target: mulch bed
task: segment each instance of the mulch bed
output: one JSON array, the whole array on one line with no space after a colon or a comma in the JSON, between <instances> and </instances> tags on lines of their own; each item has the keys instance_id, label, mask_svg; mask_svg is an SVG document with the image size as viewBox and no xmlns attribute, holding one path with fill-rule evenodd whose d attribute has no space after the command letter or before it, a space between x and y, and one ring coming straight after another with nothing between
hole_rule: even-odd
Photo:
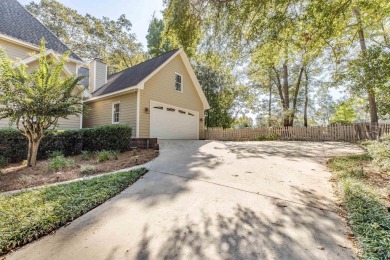
<instances>
[{"instance_id":1,"label":"mulch bed","mask_svg":"<svg viewBox=\"0 0 390 260\"><path fill-rule=\"evenodd\" d=\"M96 159L82 160L80 155L71 157L75 162L75 166L56 172L48 170L48 161L44 160L38 161L36 169L34 170L30 167L23 166L22 163L14 163L0 169L0 192L15 190L59 182L85 177L80 171L81 165L92 165L96 168L94 172L87 176L111 172L147 163L158 156L160 152L150 149L144 150L130 151L119 154L118 159L111 159L108 161L98 163Z\"/></svg>"}]
</instances>

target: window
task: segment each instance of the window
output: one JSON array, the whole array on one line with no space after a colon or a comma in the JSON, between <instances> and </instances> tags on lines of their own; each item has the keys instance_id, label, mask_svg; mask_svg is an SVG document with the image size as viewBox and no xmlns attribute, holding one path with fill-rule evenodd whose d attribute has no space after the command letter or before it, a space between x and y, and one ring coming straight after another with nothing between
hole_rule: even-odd
<instances>
[{"instance_id":1,"label":"window","mask_svg":"<svg viewBox=\"0 0 390 260\"><path fill-rule=\"evenodd\" d=\"M179 92L182 92L182 76L176 73L175 76L175 90Z\"/></svg>"},{"instance_id":2,"label":"window","mask_svg":"<svg viewBox=\"0 0 390 260\"><path fill-rule=\"evenodd\" d=\"M117 103L113 103L113 110L112 119L112 123L115 124L119 123L120 115L120 104L118 101Z\"/></svg>"}]
</instances>

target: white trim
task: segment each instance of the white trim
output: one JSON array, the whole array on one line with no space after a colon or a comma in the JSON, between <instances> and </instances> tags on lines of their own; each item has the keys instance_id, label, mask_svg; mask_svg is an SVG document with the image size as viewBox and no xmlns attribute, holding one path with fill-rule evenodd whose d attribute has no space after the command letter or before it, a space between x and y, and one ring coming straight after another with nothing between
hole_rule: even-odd
<instances>
[{"instance_id":1,"label":"white trim","mask_svg":"<svg viewBox=\"0 0 390 260\"><path fill-rule=\"evenodd\" d=\"M109 98L113 96L120 95L125 93L128 92L130 93L138 89L136 86L132 86L132 87L124 89L114 92L113 92L96 97L91 98L84 101L86 103L88 103L102 99Z\"/></svg>"},{"instance_id":2,"label":"white trim","mask_svg":"<svg viewBox=\"0 0 390 260\"><path fill-rule=\"evenodd\" d=\"M179 73L175 72L175 76L177 75L181 77L181 83L180 81L181 86L181 90L180 91L176 90L176 82L177 84L176 80L176 76L175 78L175 81L174 90L179 93L183 93L183 75L182 75Z\"/></svg>"},{"instance_id":3,"label":"white trim","mask_svg":"<svg viewBox=\"0 0 390 260\"><path fill-rule=\"evenodd\" d=\"M41 57L42 56L41 52L40 54L35 55L28 58L20 61L22 63L26 65L27 65L35 61ZM56 53L54 51L50 50L47 53L46 51L46 56L52 55L58 62L60 59ZM74 73L71 72L66 64L65 64L64 68L65 74L69 75L67 76L74 75ZM76 73L75 73L77 76L77 69L76 69ZM76 63L76 68L77 68L77 65Z\"/></svg>"},{"instance_id":4,"label":"white trim","mask_svg":"<svg viewBox=\"0 0 390 260\"><path fill-rule=\"evenodd\" d=\"M120 105L120 101L115 101L117 102L112 102L112 110L111 114L112 118L112 124L120 124L120 116L121 110ZM119 115L118 120L119 120L118 122L114 122L114 105L117 105L115 104L119 104Z\"/></svg>"},{"instance_id":5,"label":"white trim","mask_svg":"<svg viewBox=\"0 0 390 260\"><path fill-rule=\"evenodd\" d=\"M80 129L84 128L83 127L83 115L81 112L80 117Z\"/></svg>"},{"instance_id":6,"label":"white trim","mask_svg":"<svg viewBox=\"0 0 390 260\"><path fill-rule=\"evenodd\" d=\"M138 89L137 92L137 100L136 117L136 138L139 138L140 134L139 131L140 133L140 91L142 90Z\"/></svg>"},{"instance_id":7,"label":"white trim","mask_svg":"<svg viewBox=\"0 0 390 260\"><path fill-rule=\"evenodd\" d=\"M105 81L103 85L107 83L108 74L107 76L108 70L107 72L108 68L107 64L103 64L105 65L105 76L104 74L105 78L104 77Z\"/></svg>"},{"instance_id":8,"label":"white trim","mask_svg":"<svg viewBox=\"0 0 390 260\"><path fill-rule=\"evenodd\" d=\"M150 100L149 105L149 110L151 114L152 112L152 106L151 104L152 102L161 104L165 106L169 106L174 108L177 110L181 109L184 110L188 111L192 113L194 113L198 115L197 126L197 140L199 140L200 136L200 131L199 127L200 127L199 123L200 117L200 113L197 111L185 108L179 107L173 105L158 101L152 100ZM151 117L149 117L149 137L152 137L150 136L151 132Z\"/></svg>"},{"instance_id":9,"label":"white trim","mask_svg":"<svg viewBox=\"0 0 390 260\"><path fill-rule=\"evenodd\" d=\"M40 47L37 46L33 44L17 39L13 37L8 36L3 34L0 34L0 39L2 39L6 41L20 45L24 47L30 48L37 51L40 51ZM82 61L69 57L68 60L82 65L86 65L86 63ZM54 51L50 49L50 51Z\"/></svg>"}]
</instances>

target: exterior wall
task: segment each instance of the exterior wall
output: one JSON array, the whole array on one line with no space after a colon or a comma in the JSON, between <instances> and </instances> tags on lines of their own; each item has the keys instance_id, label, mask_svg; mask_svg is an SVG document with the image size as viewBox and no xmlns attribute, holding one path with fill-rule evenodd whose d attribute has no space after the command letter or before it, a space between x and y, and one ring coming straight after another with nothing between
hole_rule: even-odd
<instances>
[{"instance_id":1,"label":"exterior wall","mask_svg":"<svg viewBox=\"0 0 390 260\"><path fill-rule=\"evenodd\" d=\"M31 49L21 46L17 45L7 41L0 39L0 48L2 48L7 54L10 59L15 60L25 59L30 57L38 53L36 50Z\"/></svg>"},{"instance_id":2,"label":"exterior wall","mask_svg":"<svg viewBox=\"0 0 390 260\"><path fill-rule=\"evenodd\" d=\"M120 102L120 124L129 125L132 129L132 136L136 136L136 124L137 92L132 93L124 94L118 96L92 102L85 104L88 106L89 110L88 114L83 117L83 127L88 128L112 124L112 104L116 102Z\"/></svg>"},{"instance_id":3,"label":"exterior wall","mask_svg":"<svg viewBox=\"0 0 390 260\"><path fill-rule=\"evenodd\" d=\"M94 92L95 88L95 72L96 62L94 61L89 63L89 89L90 93Z\"/></svg>"},{"instance_id":4,"label":"exterior wall","mask_svg":"<svg viewBox=\"0 0 390 260\"><path fill-rule=\"evenodd\" d=\"M13 60L21 60L26 59L32 56L37 54L38 52L33 49L31 49L0 39L0 48L4 49L9 58ZM76 116L72 116L67 119L60 119L59 123L61 123L57 129L80 129L80 125L81 118ZM77 64L73 62L68 62L66 66L71 73L76 74L77 72ZM28 63L27 71L31 71L38 66L38 61L35 61L29 64ZM2 119L0 122L0 128L8 127L9 123L8 119Z\"/></svg>"},{"instance_id":5,"label":"exterior wall","mask_svg":"<svg viewBox=\"0 0 390 260\"><path fill-rule=\"evenodd\" d=\"M141 90L140 97L140 137L150 137L150 114L145 112L145 108L148 108L151 112L150 104L150 100L156 101L199 112L199 118L203 120L199 124L199 138L204 140L204 115L203 104L195 87L179 54L167 64L144 84L144 90ZM182 93L175 91L175 73L182 75Z\"/></svg>"},{"instance_id":6,"label":"exterior wall","mask_svg":"<svg viewBox=\"0 0 390 260\"><path fill-rule=\"evenodd\" d=\"M107 81L107 66L104 64L100 62L96 62L96 89L97 89L104 85Z\"/></svg>"}]
</instances>

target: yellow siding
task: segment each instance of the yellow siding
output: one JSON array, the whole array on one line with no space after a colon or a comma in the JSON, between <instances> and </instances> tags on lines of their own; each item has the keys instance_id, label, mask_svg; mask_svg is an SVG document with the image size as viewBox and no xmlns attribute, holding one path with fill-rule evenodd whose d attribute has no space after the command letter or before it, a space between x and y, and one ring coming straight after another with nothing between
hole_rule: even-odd
<instances>
[{"instance_id":1,"label":"yellow siding","mask_svg":"<svg viewBox=\"0 0 390 260\"><path fill-rule=\"evenodd\" d=\"M199 138L204 139L204 115L203 104L180 56L178 55L166 65L150 79L145 83L144 90L141 90L140 101L140 137L149 137L150 133L150 114L144 112L146 107L150 110L150 100L156 101L199 112L199 116L202 120L199 124ZM183 78L182 93L175 91L175 73L179 73Z\"/></svg>"},{"instance_id":2,"label":"yellow siding","mask_svg":"<svg viewBox=\"0 0 390 260\"><path fill-rule=\"evenodd\" d=\"M137 92L132 92L134 93L125 94L118 96L96 101L87 104L89 110L88 114L84 116L83 121L83 127L90 128L104 125L108 125L112 124L112 104L116 102L120 102L120 124L129 125L132 129L132 135L135 136L136 132L136 112L137 104L136 106L137 98Z\"/></svg>"},{"instance_id":3,"label":"yellow siding","mask_svg":"<svg viewBox=\"0 0 390 260\"><path fill-rule=\"evenodd\" d=\"M0 39L0 48L2 48L6 53L10 59L15 60L25 59L30 57L33 55L37 54L37 51L11 43L7 41Z\"/></svg>"}]
</instances>

